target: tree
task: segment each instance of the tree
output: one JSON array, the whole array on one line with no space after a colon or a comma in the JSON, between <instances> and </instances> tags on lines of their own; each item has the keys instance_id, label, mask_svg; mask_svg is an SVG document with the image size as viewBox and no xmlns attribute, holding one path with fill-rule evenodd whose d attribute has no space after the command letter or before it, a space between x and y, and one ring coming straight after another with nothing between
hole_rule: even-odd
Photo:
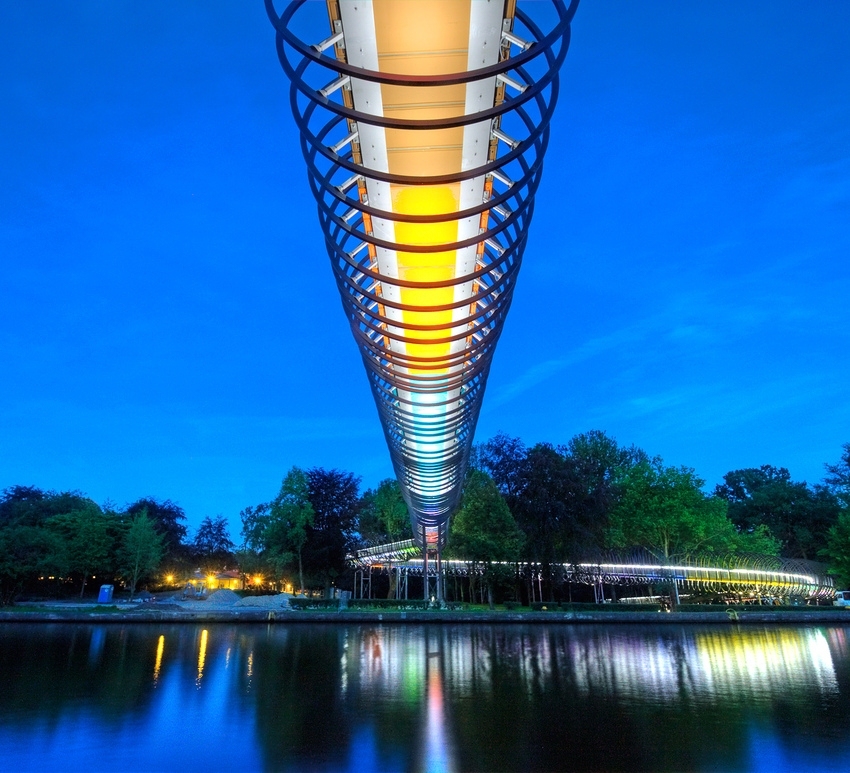
<instances>
[{"instance_id":1,"label":"tree","mask_svg":"<svg viewBox=\"0 0 850 773\"><path fill-rule=\"evenodd\" d=\"M44 526L48 520L54 516L80 509L84 509L91 500L79 492L46 492L32 486L13 486L4 490L0 499L0 524L12 524L36 526Z\"/></svg>"},{"instance_id":2,"label":"tree","mask_svg":"<svg viewBox=\"0 0 850 773\"><path fill-rule=\"evenodd\" d=\"M66 571L80 574L82 579L81 583L80 598L84 595L89 576L113 569L114 541L114 516L108 517L97 504L87 499L83 505L69 512L53 516L47 522L47 527L61 539L67 564Z\"/></svg>"},{"instance_id":3,"label":"tree","mask_svg":"<svg viewBox=\"0 0 850 773\"><path fill-rule=\"evenodd\" d=\"M201 561L217 568L222 568L233 559L234 544L229 536L227 520L222 514L215 518L205 517L199 527L192 545L195 557Z\"/></svg>"},{"instance_id":4,"label":"tree","mask_svg":"<svg viewBox=\"0 0 850 773\"><path fill-rule=\"evenodd\" d=\"M262 543L270 563L279 575L295 562L297 566L300 592L304 591L303 550L307 540L308 530L314 521L315 515L310 500L307 474L300 468L293 466L283 480L278 495L268 506L268 517L262 538Z\"/></svg>"},{"instance_id":5,"label":"tree","mask_svg":"<svg viewBox=\"0 0 850 773\"><path fill-rule=\"evenodd\" d=\"M639 463L648 461L647 453L634 446L628 448L620 447L615 440L599 430L592 431L574 436L566 446L559 446L558 451L568 462L575 480L574 495L571 501L577 532L573 539L574 547L585 552L597 552L602 548L609 515L620 495L620 483L626 470Z\"/></svg>"},{"instance_id":6,"label":"tree","mask_svg":"<svg viewBox=\"0 0 850 773\"><path fill-rule=\"evenodd\" d=\"M256 553L261 552L265 547L265 531L268 525L270 514L270 503L262 503L255 506L248 506L239 513L242 525L241 533L244 547Z\"/></svg>"},{"instance_id":7,"label":"tree","mask_svg":"<svg viewBox=\"0 0 850 773\"><path fill-rule=\"evenodd\" d=\"M695 553L734 552L740 544L739 533L727 516L727 503L719 497L708 497L700 490L705 483L688 467L666 467L659 457L649 461L639 463L625 473L620 500L611 513L607 534L608 544L615 548L641 547L651 553L667 565L674 559L682 560ZM673 604L678 603L677 585L673 580ZM756 536L767 544L769 538L760 529Z\"/></svg>"},{"instance_id":8,"label":"tree","mask_svg":"<svg viewBox=\"0 0 850 773\"><path fill-rule=\"evenodd\" d=\"M327 593L332 581L347 570L346 557L357 546L357 526L359 502L359 478L351 473L334 469L312 468L307 472L309 499L315 514L314 520L307 528L307 540L305 544L305 565L312 576L322 583Z\"/></svg>"},{"instance_id":9,"label":"tree","mask_svg":"<svg viewBox=\"0 0 850 773\"><path fill-rule=\"evenodd\" d=\"M499 571L501 562L518 561L524 537L492 478L482 471L472 469L466 480L460 509L452 519L449 542L451 555L470 561L483 567L490 608L494 606L494 589L505 573Z\"/></svg>"},{"instance_id":10,"label":"tree","mask_svg":"<svg viewBox=\"0 0 850 773\"><path fill-rule=\"evenodd\" d=\"M42 575L65 576L70 570L82 574L84 592L86 579L91 572L107 568L115 530L114 520L104 515L96 504L79 492L46 492L31 486L13 486L4 490L0 496L0 532L4 546L0 563L6 568L0 572L0 583L4 597L11 599ZM107 539L103 533L103 519L107 520ZM104 542L110 543L104 549Z\"/></svg>"},{"instance_id":11,"label":"tree","mask_svg":"<svg viewBox=\"0 0 850 773\"><path fill-rule=\"evenodd\" d=\"M739 544L738 533L727 516L727 503L719 497L707 497L700 488L705 484L690 467L666 467L658 457L648 462L642 462L626 472L620 501L612 512L607 537L609 546L617 548L643 547L665 562L673 558L684 558L694 553L735 551Z\"/></svg>"},{"instance_id":12,"label":"tree","mask_svg":"<svg viewBox=\"0 0 850 773\"><path fill-rule=\"evenodd\" d=\"M63 546L59 537L44 527L16 524L14 525L0 525L0 606L12 604L27 582L40 574L58 574L58 568L55 562L61 554Z\"/></svg>"},{"instance_id":13,"label":"tree","mask_svg":"<svg viewBox=\"0 0 850 773\"><path fill-rule=\"evenodd\" d=\"M479 448L476 456L479 467L491 475L526 537L525 550L527 559L540 563L550 598L552 597L551 564L597 555L604 545L608 518L620 495L620 483L626 470L649 457L638 448L620 448L614 440L601 431L595 430L573 437L566 446L553 447L550 443L540 443L529 449L518 439L500 433Z\"/></svg>"},{"instance_id":14,"label":"tree","mask_svg":"<svg viewBox=\"0 0 850 773\"><path fill-rule=\"evenodd\" d=\"M850 587L850 512L844 512L838 518L836 522L828 531L826 547L821 551L821 556L827 560L830 574L835 575L840 586L844 588Z\"/></svg>"},{"instance_id":15,"label":"tree","mask_svg":"<svg viewBox=\"0 0 850 773\"><path fill-rule=\"evenodd\" d=\"M185 541L187 536L186 517L183 508L169 500L161 501L151 497L145 497L127 506L124 513L131 518L143 513L152 521L157 532L163 536L163 546L167 554L180 558L186 553Z\"/></svg>"},{"instance_id":16,"label":"tree","mask_svg":"<svg viewBox=\"0 0 850 773\"><path fill-rule=\"evenodd\" d=\"M508 499L519 496L524 485L523 474L528 451L523 441L518 438L509 436L503 432L499 432L492 438L482 445L477 447L474 455L481 470L488 473L494 481L501 494Z\"/></svg>"},{"instance_id":17,"label":"tree","mask_svg":"<svg viewBox=\"0 0 850 773\"><path fill-rule=\"evenodd\" d=\"M411 539L413 535L408 508L402 496L400 485L395 479L384 479L375 490L369 489L362 496L359 505L358 530L363 541L367 544L376 544Z\"/></svg>"},{"instance_id":18,"label":"tree","mask_svg":"<svg viewBox=\"0 0 850 773\"><path fill-rule=\"evenodd\" d=\"M157 531L155 523L144 510L132 517L127 526L122 538L118 556L120 569L124 576L130 580L130 597L132 598L135 593L138 582L155 571L159 566L165 553L165 537Z\"/></svg>"},{"instance_id":19,"label":"tree","mask_svg":"<svg viewBox=\"0 0 850 773\"><path fill-rule=\"evenodd\" d=\"M825 468L827 472L825 483L836 497L839 499L844 508L850 509L850 443L843 444L843 452L838 462L834 465L826 464Z\"/></svg>"},{"instance_id":20,"label":"tree","mask_svg":"<svg viewBox=\"0 0 850 773\"><path fill-rule=\"evenodd\" d=\"M731 471L724 476L724 483L716 487L715 494L728 502L729 516L742 533L752 533L757 526L764 525L781 542L783 556L813 559L826 544L828 530L835 522L841 510L840 503L834 493L825 486L816 486L812 489L804 482L793 482L787 469L764 465L760 467Z\"/></svg>"}]
</instances>

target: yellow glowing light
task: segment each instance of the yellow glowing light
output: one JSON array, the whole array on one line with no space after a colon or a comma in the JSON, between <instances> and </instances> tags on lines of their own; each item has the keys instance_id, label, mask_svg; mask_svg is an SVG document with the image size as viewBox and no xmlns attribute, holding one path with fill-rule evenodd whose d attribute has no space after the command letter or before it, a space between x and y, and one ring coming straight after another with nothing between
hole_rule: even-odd
<instances>
[{"instance_id":1,"label":"yellow glowing light","mask_svg":"<svg viewBox=\"0 0 850 773\"><path fill-rule=\"evenodd\" d=\"M255 575L253 579L253 584L257 585L261 585L263 581L263 577L260 575Z\"/></svg>"},{"instance_id":2,"label":"yellow glowing light","mask_svg":"<svg viewBox=\"0 0 850 773\"><path fill-rule=\"evenodd\" d=\"M167 584L173 584L174 580L174 575L172 574L168 574L165 578Z\"/></svg>"},{"instance_id":3,"label":"yellow glowing light","mask_svg":"<svg viewBox=\"0 0 850 773\"><path fill-rule=\"evenodd\" d=\"M375 45L381 70L423 75L457 72L466 69L470 30L470 5L459 0L408 0L404 4L391 0L374 0ZM451 337L453 310L428 310L455 302L455 290L452 286L443 288L400 288L401 303L416 310L404 310L401 317L405 325L431 326L432 330L405 330L406 352L411 358L424 359L426 367L409 369L412 375L435 376L447 374L451 343L437 341ZM409 131L391 128L384 132L389 170L393 174L423 177L460 172L462 161L463 127L422 131ZM384 116L422 120L463 115L467 86L458 84L421 89L383 83L381 87ZM460 184L430 186L392 185L392 210L407 215L451 215L459 210ZM453 250L433 253L396 252L399 279L423 283L455 280L457 253ZM449 220L433 223L409 223L394 221L396 243L423 246L446 244L458 241L458 220Z\"/></svg>"},{"instance_id":4,"label":"yellow glowing light","mask_svg":"<svg viewBox=\"0 0 850 773\"><path fill-rule=\"evenodd\" d=\"M213 586L216 581L216 579L215 575L208 575L206 578L208 586L209 587L213 587Z\"/></svg>"},{"instance_id":5,"label":"yellow glowing light","mask_svg":"<svg viewBox=\"0 0 850 773\"><path fill-rule=\"evenodd\" d=\"M436 311L420 310L405 310L402 317L407 324L441 326L436 330L410 330L407 337L423 343L407 343L407 351L410 356L420 358L446 358L450 351L450 342L429 343L449 336L453 312L449 309ZM420 215L434 215L447 214L457 209L457 199L449 186L416 186L398 188L394 193L394 209L401 214ZM399 278L419 282L434 282L454 279L456 252L416 253L398 251L397 255ZM457 220L434 223L413 223L397 222L395 226L396 239L399 243L414 245L438 245L457 241ZM401 303L422 309L451 304L454 299L454 289L450 286L443 288L401 288ZM417 369L410 372L437 374L446 371L442 368L431 370Z\"/></svg>"}]
</instances>

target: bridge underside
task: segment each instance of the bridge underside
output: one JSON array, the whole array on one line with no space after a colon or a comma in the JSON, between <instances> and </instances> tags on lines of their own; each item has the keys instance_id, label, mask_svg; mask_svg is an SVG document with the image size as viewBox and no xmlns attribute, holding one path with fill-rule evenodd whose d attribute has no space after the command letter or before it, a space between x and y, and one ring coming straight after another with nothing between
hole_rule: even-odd
<instances>
[{"instance_id":1,"label":"bridge underside","mask_svg":"<svg viewBox=\"0 0 850 773\"><path fill-rule=\"evenodd\" d=\"M326 0L330 26L323 41L317 29L306 29L307 40L298 36L305 0L292 0L279 15L272 0L264 0L277 34L278 57L291 82L290 100L327 249L344 308L366 370L392 460L420 549L439 552L445 543L448 521L458 507L473 436L493 355L508 311L525 247L558 90L558 71L568 49L570 24L578 0L528 3L525 11L513 0ZM531 16L540 16L550 24L544 31Z\"/></svg>"}]
</instances>

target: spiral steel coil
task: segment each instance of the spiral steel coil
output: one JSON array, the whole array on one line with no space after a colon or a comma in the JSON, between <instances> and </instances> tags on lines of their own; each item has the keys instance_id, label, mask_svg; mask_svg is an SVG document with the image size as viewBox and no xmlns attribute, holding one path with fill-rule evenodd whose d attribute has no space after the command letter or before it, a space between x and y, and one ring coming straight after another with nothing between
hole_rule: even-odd
<instances>
[{"instance_id":1,"label":"spiral steel coil","mask_svg":"<svg viewBox=\"0 0 850 773\"><path fill-rule=\"evenodd\" d=\"M644 586L651 584L676 582L679 587L705 593L732 594L786 598L794 596L829 599L835 595L834 579L825 572L825 567L815 562L756 554L700 555L681 557L662 562L651 553L637 550L629 553L613 552L589 560L572 563L553 563L546 568L551 578L561 583L576 583L589 585ZM436 574L437 568L433 562L426 567L422 560L411 557L412 541L375 546L347 556L350 566L359 567L397 565L411 575ZM452 559L441 562L444 574L465 576L482 574L485 566L480 562ZM502 562L515 569L521 577L535 581L544 578L544 567L537 562Z\"/></svg>"},{"instance_id":2,"label":"spiral steel coil","mask_svg":"<svg viewBox=\"0 0 850 773\"><path fill-rule=\"evenodd\" d=\"M558 72L569 46L570 24L579 1L545 0L555 21L547 33L512 0L501 1L495 47L483 66L452 72L390 72L362 53L352 31L368 4L328 0L332 37L309 46L293 32L305 0L294 0L279 15L272 0L264 0L275 31L278 58L291 83L290 101L330 260L346 314L362 356L394 466L419 545L443 546L448 518L456 511L491 361L511 300L527 239L558 91ZM389 137L403 150L431 149L456 148L445 139L452 130L463 136L462 162L448 172L437 164L423 173L385 163L379 143ZM467 98L460 108L434 96L447 87L460 87ZM383 105L390 95L420 117L401 117ZM484 140L475 152L468 150L473 138ZM415 6L396 4L406 12Z\"/></svg>"}]
</instances>

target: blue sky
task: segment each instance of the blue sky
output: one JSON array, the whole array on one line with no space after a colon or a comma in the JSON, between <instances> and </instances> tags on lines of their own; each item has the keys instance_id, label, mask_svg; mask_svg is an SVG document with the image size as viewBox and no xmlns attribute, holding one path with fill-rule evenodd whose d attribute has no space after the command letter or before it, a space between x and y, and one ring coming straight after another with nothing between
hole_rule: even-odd
<instances>
[{"instance_id":1,"label":"blue sky","mask_svg":"<svg viewBox=\"0 0 850 773\"><path fill-rule=\"evenodd\" d=\"M226 515L236 535L242 507L272 498L291 464L350 469L372 486L392 471L364 373L336 294L287 108L287 86L261 2L90 1L72 4L44 1L0 6L0 484L81 490L97 500L124 504L145 495L172 499L184 507L193 528L205 515ZM494 363L476 438L482 441L500 430L536 441L565 442L576 433L598 428L674 463L692 466L712 487L728 470L769 463L790 468L793 478L816 483L850 437L850 4L844 2L584 3L578 10L522 276ZM324 4L310 6L323 36Z\"/></svg>"}]
</instances>

